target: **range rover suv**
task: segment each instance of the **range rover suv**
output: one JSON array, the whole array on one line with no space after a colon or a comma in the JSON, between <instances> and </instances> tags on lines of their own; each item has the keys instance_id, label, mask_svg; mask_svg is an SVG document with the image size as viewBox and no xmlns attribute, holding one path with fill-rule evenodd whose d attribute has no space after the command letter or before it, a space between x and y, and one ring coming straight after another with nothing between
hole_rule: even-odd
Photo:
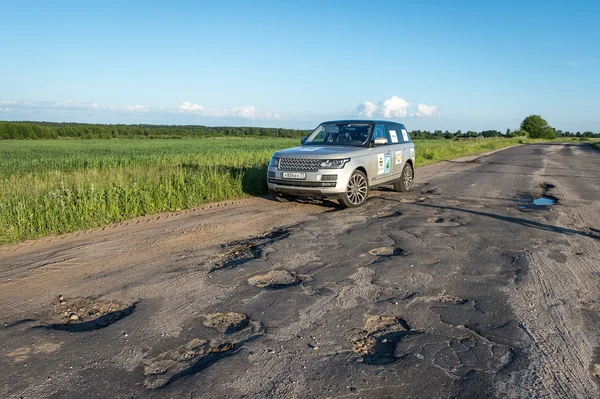
<instances>
[{"instance_id":1,"label":"range rover suv","mask_svg":"<svg viewBox=\"0 0 600 399\"><path fill-rule=\"evenodd\" d=\"M377 186L393 184L395 190L403 192L410 189L414 180L415 148L404 125L396 122L372 120L344 120L323 122L312 133L301 140L301 146L276 152L271 159L268 168L268 185L271 196L278 201L288 201L300 196L307 197L338 199L342 207L356 207L362 205L368 197L369 189Z\"/></svg>"}]
</instances>

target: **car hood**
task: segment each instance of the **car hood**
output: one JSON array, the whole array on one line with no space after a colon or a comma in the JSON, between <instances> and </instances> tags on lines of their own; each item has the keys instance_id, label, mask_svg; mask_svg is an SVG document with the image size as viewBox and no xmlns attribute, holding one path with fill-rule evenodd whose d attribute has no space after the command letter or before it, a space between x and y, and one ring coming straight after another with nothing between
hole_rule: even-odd
<instances>
[{"instance_id":1,"label":"car hood","mask_svg":"<svg viewBox=\"0 0 600 399\"><path fill-rule=\"evenodd\" d=\"M318 159L323 159L327 158L338 159L349 157L358 154L366 149L363 147L349 146L327 145L322 146L316 145L304 145L306 146L296 147L279 151L278 151L273 155L274 157L295 158Z\"/></svg>"}]
</instances>

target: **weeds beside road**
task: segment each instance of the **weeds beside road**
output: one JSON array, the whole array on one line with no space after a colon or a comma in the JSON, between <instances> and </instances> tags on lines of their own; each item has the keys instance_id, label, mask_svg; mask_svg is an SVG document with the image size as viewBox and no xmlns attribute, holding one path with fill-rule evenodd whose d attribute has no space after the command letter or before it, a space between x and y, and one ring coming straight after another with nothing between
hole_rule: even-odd
<instances>
[{"instance_id":1,"label":"weeds beside road","mask_svg":"<svg viewBox=\"0 0 600 399\"><path fill-rule=\"evenodd\" d=\"M110 140L72 140L2 141L0 148L0 243L11 243L39 237L96 227L142 215L185 209L206 203L266 193L266 168L273 151L297 145L298 139L228 138L210 139L156 140L116 139ZM523 139L492 138L466 141L430 140L416 141L418 166L524 143Z\"/></svg>"}]
</instances>

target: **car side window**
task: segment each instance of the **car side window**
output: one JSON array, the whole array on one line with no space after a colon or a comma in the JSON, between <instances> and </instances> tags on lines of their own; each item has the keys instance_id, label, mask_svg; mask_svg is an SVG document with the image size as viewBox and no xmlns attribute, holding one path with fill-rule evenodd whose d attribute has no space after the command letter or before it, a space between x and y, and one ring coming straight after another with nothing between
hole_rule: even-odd
<instances>
[{"instance_id":1,"label":"car side window","mask_svg":"<svg viewBox=\"0 0 600 399\"><path fill-rule=\"evenodd\" d=\"M388 144L391 143L390 137L389 136L385 125L381 124L376 124L374 128L373 134L372 139L373 137L373 141L378 138L385 138L388 140Z\"/></svg>"}]
</instances>

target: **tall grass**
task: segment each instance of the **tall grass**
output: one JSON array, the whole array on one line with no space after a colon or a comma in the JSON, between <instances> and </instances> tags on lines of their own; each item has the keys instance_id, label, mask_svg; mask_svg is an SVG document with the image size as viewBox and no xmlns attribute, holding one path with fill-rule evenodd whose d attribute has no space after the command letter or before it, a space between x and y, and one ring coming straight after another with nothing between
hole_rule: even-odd
<instances>
[{"instance_id":1,"label":"tall grass","mask_svg":"<svg viewBox=\"0 0 600 399\"><path fill-rule=\"evenodd\" d=\"M297 145L298 139L226 138L173 140L90 140L0 141L0 243L11 243L33 238L95 227L137 216L184 209L205 203L266 193L266 166L274 151ZM438 140L416 142L417 166L516 144L518 139L487 139L461 142Z\"/></svg>"}]
</instances>

